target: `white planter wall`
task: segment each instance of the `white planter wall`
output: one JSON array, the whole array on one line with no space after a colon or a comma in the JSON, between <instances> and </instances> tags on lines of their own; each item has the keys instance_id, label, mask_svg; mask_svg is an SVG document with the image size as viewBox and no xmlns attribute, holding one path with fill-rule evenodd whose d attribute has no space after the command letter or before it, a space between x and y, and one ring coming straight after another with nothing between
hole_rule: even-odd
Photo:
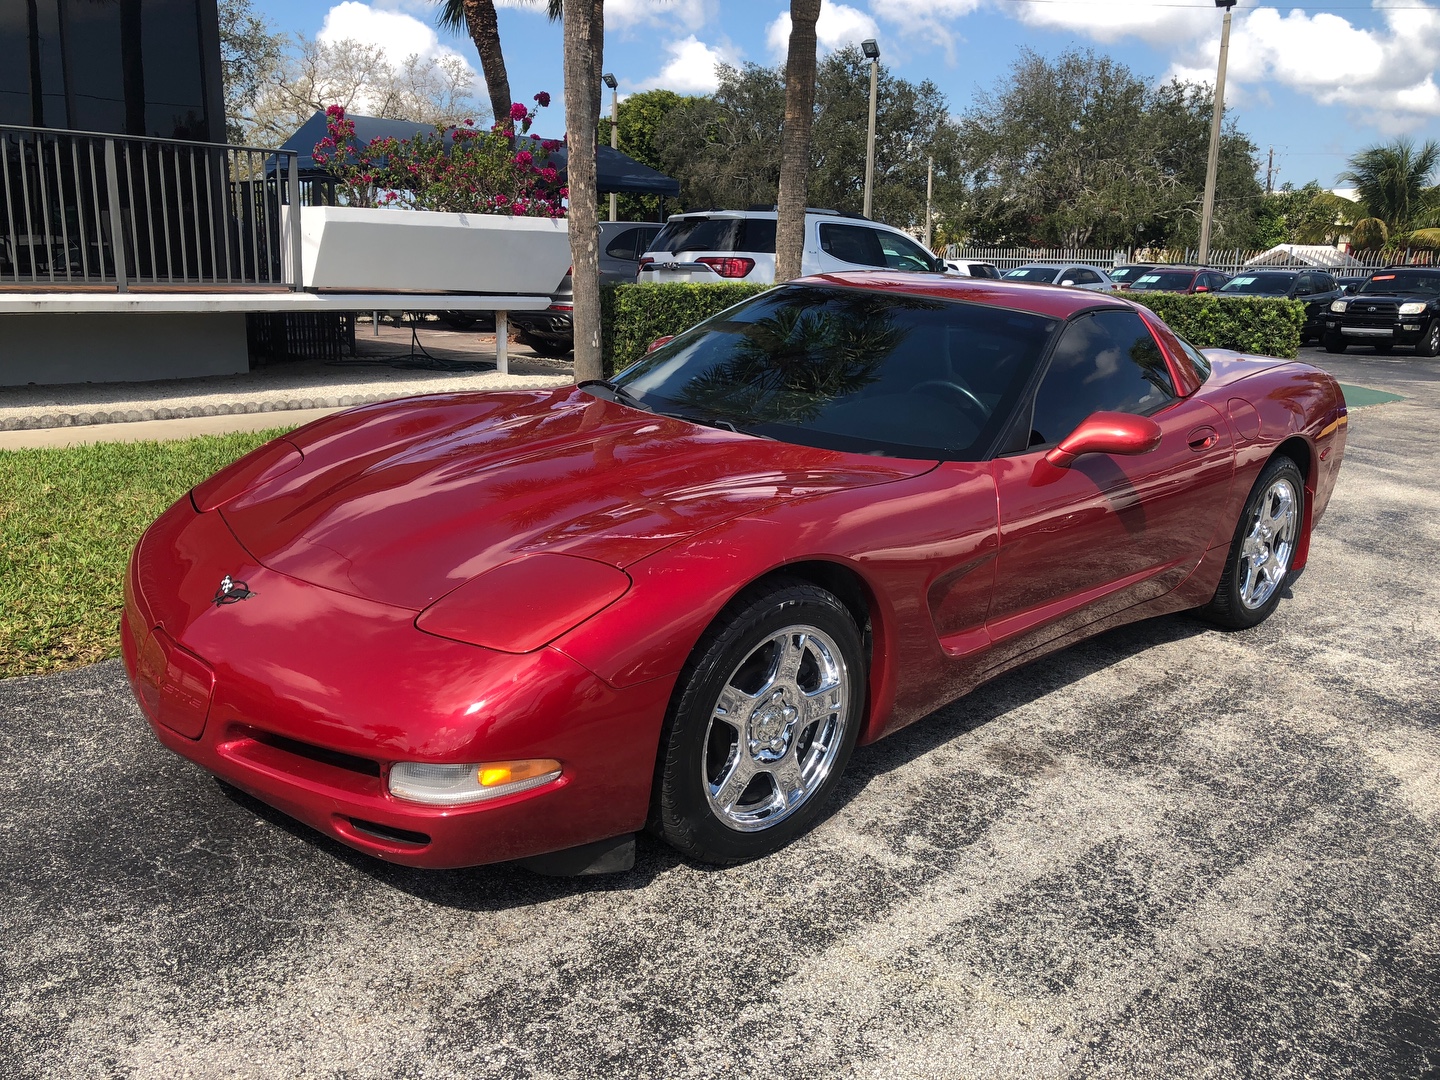
<instances>
[{"instance_id":1,"label":"white planter wall","mask_svg":"<svg viewBox=\"0 0 1440 1080\"><path fill-rule=\"evenodd\" d=\"M452 292L500 295L548 295L558 287L571 263L567 221L562 219L338 207L301 207L304 288L352 291Z\"/></svg>"}]
</instances>

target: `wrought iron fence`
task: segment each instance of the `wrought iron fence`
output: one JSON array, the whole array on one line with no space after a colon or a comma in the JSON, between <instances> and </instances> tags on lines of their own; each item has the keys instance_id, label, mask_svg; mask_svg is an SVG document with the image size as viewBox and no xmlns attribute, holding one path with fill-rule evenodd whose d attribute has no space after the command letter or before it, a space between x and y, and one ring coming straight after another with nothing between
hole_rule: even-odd
<instances>
[{"instance_id":1,"label":"wrought iron fence","mask_svg":"<svg viewBox=\"0 0 1440 1080\"><path fill-rule=\"evenodd\" d=\"M1437 253L1427 250L1407 250L1403 252L1344 252L1328 248L1334 259L1317 252L1307 259L1289 253L1270 250L1212 250L1205 266L1232 274L1246 268L1292 270L1321 269L1342 275L1348 272L1357 274L1393 265L1434 265ZM991 263L1003 271L1033 262L1066 262L1108 269L1133 263L1168 265L1199 265L1199 253L1196 249L1167 251L1110 249L1008 248L949 245L944 258Z\"/></svg>"},{"instance_id":2,"label":"wrought iron fence","mask_svg":"<svg viewBox=\"0 0 1440 1080\"><path fill-rule=\"evenodd\" d=\"M0 288L25 286L57 289L93 287L157 290L215 287L300 288L298 236L284 237L283 229L299 230L299 216L281 209L301 204L296 155L288 151L0 125Z\"/></svg>"}]
</instances>

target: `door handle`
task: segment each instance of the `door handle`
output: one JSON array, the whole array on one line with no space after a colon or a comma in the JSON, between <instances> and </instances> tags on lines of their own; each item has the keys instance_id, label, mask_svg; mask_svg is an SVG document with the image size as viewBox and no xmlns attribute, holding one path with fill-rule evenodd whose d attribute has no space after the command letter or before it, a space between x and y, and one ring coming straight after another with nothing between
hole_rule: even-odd
<instances>
[{"instance_id":1,"label":"door handle","mask_svg":"<svg viewBox=\"0 0 1440 1080\"><path fill-rule=\"evenodd\" d=\"M1216 445L1219 440L1219 436L1215 429L1208 427L1201 427L1191 432L1188 436L1188 443L1191 449L1196 452L1204 452Z\"/></svg>"}]
</instances>

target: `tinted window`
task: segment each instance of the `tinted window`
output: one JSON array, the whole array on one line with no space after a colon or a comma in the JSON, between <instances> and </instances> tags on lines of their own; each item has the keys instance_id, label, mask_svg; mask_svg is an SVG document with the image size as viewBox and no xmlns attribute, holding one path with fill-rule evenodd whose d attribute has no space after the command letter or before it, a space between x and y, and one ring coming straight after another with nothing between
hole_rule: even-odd
<instances>
[{"instance_id":1,"label":"tinted window","mask_svg":"<svg viewBox=\"0 0 1440 1080\"><path fill-rule=\"evenodd\" d=\"M1031 445L1051 445L1064 439L1091 413L1102 410L1149 414L1175 399L1173 384L1158 345L1140 317L1131 311L1107 311L1085 316L1071 322L1062 333L1036 397L1032 425Z\"/></svg>"},{"instance_id":2,"label":"tinted window","mask_svg":"<svg viewBox=\"0 0 1440 1080\"><path fill-rule=\"evenodd\" d=\"M648 249L675 253L698 251L775 253L775 220L748 219L733 217L688 217L668 223Z\"/></svg>"},{"instance_id":3,"label":"tinted window","mask_svg":"<svg viewBox=\"0 0 1440 1080\"><path fill-rule=\"evenodd\" d=\"M1324 292L1335 290L1338 286L1334 278L1329 273L1315 273L1315 280L1317 291Z\"/></svg>"},{"instance_id":4,"label":"tinted window","mask_svg":"<svg viewBox=\"0 0 1440 1080\"><path fill-rule=\"evenodd\" d=\"M1389 271L1375 274L1358 289L1360 293L1432 295L1440 294L1440 273L1428 273L1416 271Z\"/></svg>"},{"instance_id":5,"label":"tinted window","mask_svg":"<svg viewBox=\"0 0 1440 1080\"><path fill-rule=\"evenodd\" d=\"M983 263L969 263L970 276L975 277L993 279L998 279L1000 276L998 269L989 264Z\"/></svg>"},{"instance_id":6,"label":"tinted window","mask_svg":"<svg viewBox=\"0 0 1440 1080\"><path fill-rule=\"evenodd\" d=\"M1288 293L1297 275L1289 273L1247 273L1243 272L1228 282L1223 288L1223 292L1256 295L1284 296Z\"/></svg>"},{"instance_id":7,"label":"tinted window","mask_svg":"<svg viewBox=\"0 0 1440 1080\"><path fill-rule=\"evenodd\" d=\"M1038 283L1053 283L1056 279L1059 272L1057 268L1041 267L1021 267L1006 272L1003 276L1008 280L1017 280Z\"/></svg>"},{"instance_id":8,"label":"tinted window","mask_svg":"<svg viewBox=\"0 0 1440 1080\"><path fill-rule=\"evenodd\" d=\"M890 456L976 460L988 452L1043 351L1056 322L1038 316L959 302L855 290L793 285L773 290L715 316L638 361L614 381L656 411L808 445Z\"/></svg>"},{"instance_id":9,"label":"tinted window","mask_svg":"<svg viewBox=\"0 0 1440 1080\"><path fill-rule=\"evenodd\" d=\"M873 229L876 235L884 261L884 265L891 269L915 271L931 271L935 269L935 259L917 243L901 235Z\"/></svg>"},{"instance_id":10,"label":"tinted window","mask_svg":"<svg viewBox=\"0 0 1440 1080\"><path fill-rule=\"evenodd\" d=\"M1195 276L1191 271L1162 271L1157 269L1148 272L1135 279L1131 287L1133 291L1184 291L1190 288Z\"/></svg>"},{"instance_id":11,"label":"tinted window","mask_svg":"<svg viewBox=\"0 0 1440 1080\"><path fill-rule=\"evenodd\" d=\"M1094 272L1084 268L1071 268L1066 275L1066 279L1071 281L1076 285L1083 285L1096 284L1101 282L1099 275Z\"/></svg>"},{"instance_id":12,"label":"tinted window","mask_svg":"<svg viewBox=\"0 0 1440 1080\"><path fill-rule=\"evenodd\" d=\"M839 260L866 266L883 267L887 265L885 255L877 241L878 233L874 230L858 226L827 224L821 224L819 230L821 249Z\"/></svg>"},{"instance_id":13,"label":"tinted window","mask_svg":"<svg viewBox=\"0 0 1440 1080\"><path fill-rule=\"evenodd\" d=\"M1202 381L1210 376L1212 369L1210 362L1205 358L1201 352L1185 339L1175 334L1176 339L1180 344L1182 349L1190 360L1197 373L1201 376Z\"/></svg>"},{"instance_id":14,"label":"tinted window","mask_svg":"<svg viewBox=\"0 0 1440 1080\"><path fill-rule=\"evenodd\" d=\"M634 260L648 248L648 241L653 232L643 229L637 228L623 231L605 249L606 255L617 259Z\"/></svg>"}]
</instances>

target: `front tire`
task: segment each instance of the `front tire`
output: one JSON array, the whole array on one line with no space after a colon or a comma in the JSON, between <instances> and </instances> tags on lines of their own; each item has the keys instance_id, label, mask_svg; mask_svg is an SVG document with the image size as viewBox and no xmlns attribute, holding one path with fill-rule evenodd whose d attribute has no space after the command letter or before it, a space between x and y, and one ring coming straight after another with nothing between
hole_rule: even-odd
<instances>
[{"instance_id":1,"label":"front tire","mask_svg":"<svg viewBox=\"0 0 1440 1080\"><path fill-rule=\"evenodd\" d=\"M1430 326L1423 340L1417 345L1416 350L1417 356L1432 358L1440 354L1440 315L1431 320Z\"/></svg>"},{"instance_id":2,"label":"front tire","mask_svg":"<svg viewBox=\"0 0 1440 1080\"><path fill-rule=\"evenodd\" d=\"M679 851L702 862L724 864L746 861L775 851L811 827L820 816L854 749L864 711L864 663L860 632L846 607L830 592L798 579L781 579L741 593L701 639L679 679L662 739L657 781L657 823L662 836Z\"/></svg>"},{"instance_id":3,"label":"front tire","mask_svg":"<svg viewBox=\"0 0 1440 1080\"><path fill-rule=\"evenodd\" d=\"M1322 342L1323 346L1328 353L1337 354L1342 354L1346 352L1347 344L1339 334L1334 334L1328 333L1322 336Z\"/></svg>"},{"instance_id":4,"label":"front tire","mask_svg":"<svg viewBox=\"0 0 1440 1080\"><path fill-rule=\"evenodd\" d=\"M1243 629L1258 625L1276 609L1286 584L1291 580L1291 568L1304 520L1304 480L1296 463L1288 457L1280 456L1270 459L1255 483L1238 522L1222 577L1213 597L1200 613L1221 627Z\"/></svg>"}]
</instances>

